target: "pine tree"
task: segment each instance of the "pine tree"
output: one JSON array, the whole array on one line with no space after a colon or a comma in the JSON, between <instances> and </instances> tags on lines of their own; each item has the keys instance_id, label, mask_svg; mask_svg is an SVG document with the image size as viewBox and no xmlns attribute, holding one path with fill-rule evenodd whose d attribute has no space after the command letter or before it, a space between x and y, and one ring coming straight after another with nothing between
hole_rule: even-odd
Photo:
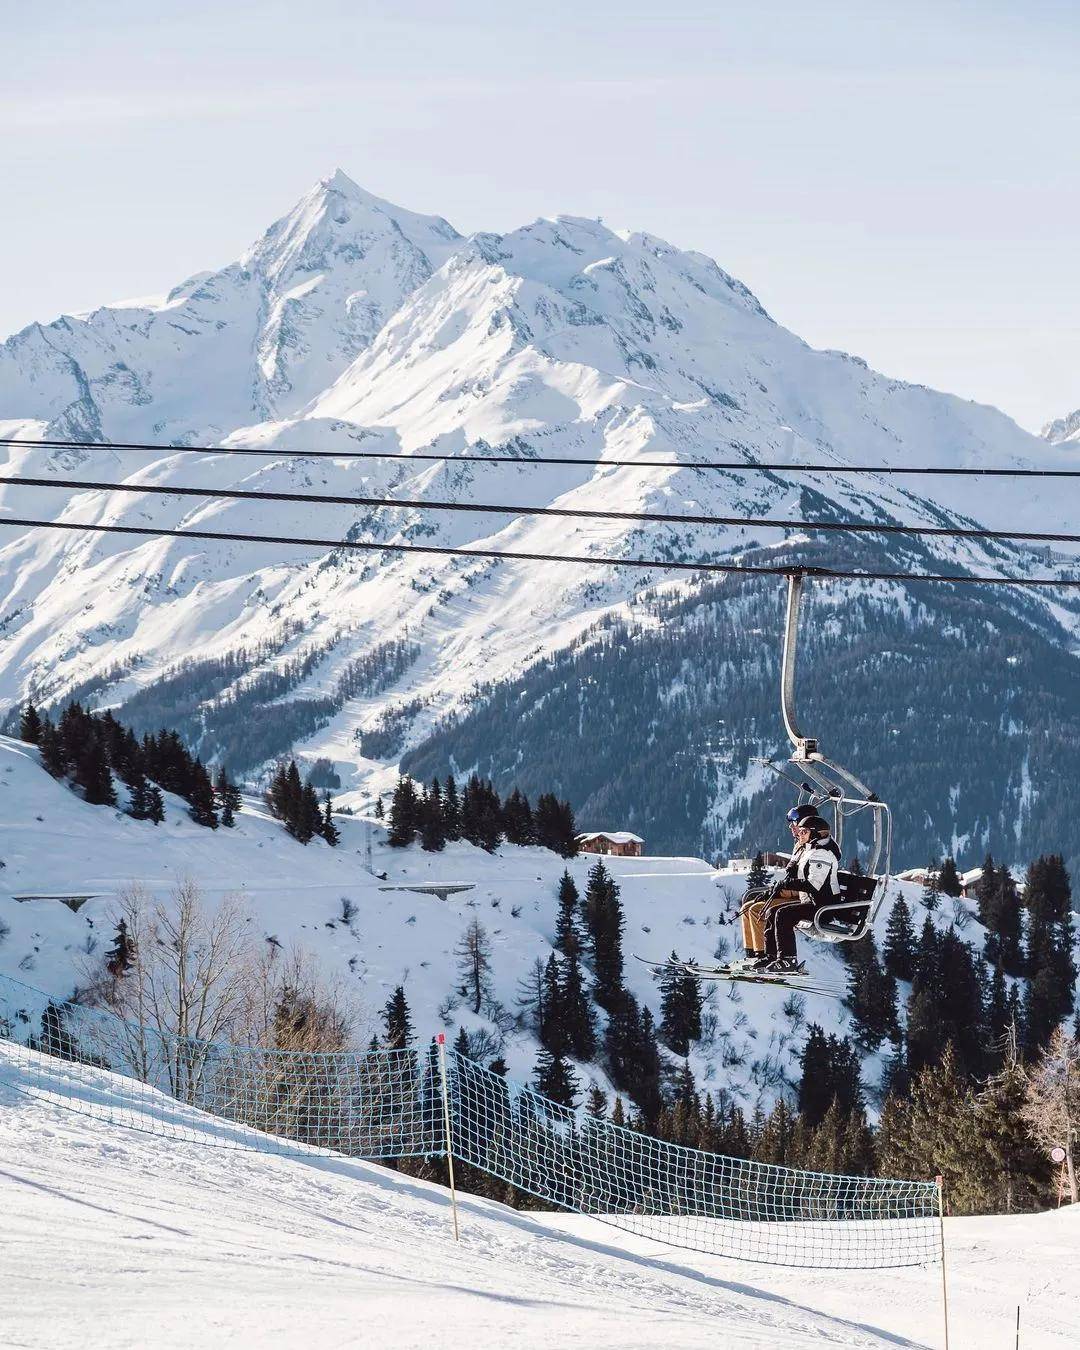
<instances>
[{"instance_id":1,"label":"pine tree","mask_svg":"<svg viewBox=\"0 0 1080 1350\"><path fill-rule=\"evenodd\" d=\"M1015 883L1007 866L996 867L992 857L988 855L977 887L978 915L988 934L984 947L985 958L992 963L1000 959L1006 974L1017 975L1022 974L1021 940L1021 914L1019 897Z\"/></svg>"},{"instance_id":2,"label":"pine tree","mask_svg":"<svg viewBox=\"0 0 1080 1350\"><path fill-rule=\"evenodd\" d=\"M49 718L44 718L39 744L43 768L52 776L58 779L64 777L66 769L62 743L57 729Z\"/></svg>"},{"instance_id":3,"label":"pine tree","mask_svg":"<svg viewBox=\"0 0 1080 1350\"><path fill-rule=\"evenodd\" d=\"M385 810L381 796L377 796L375 800L374 811L373 813L376 820L380 821L384 820Z\"/></svg>"},{"instance_id":4,"label":"pine tree","mask_svg":"<svg viewBox=\"0 0 1080 1350\"><path fill-rule=\"evenodd\" d=\"M114 981L121 979L130 968L135 958L136 952L135 944L129 933L125 919L121 917L117 923L113 945L105 956L105 968Z\"/></svg>"},{"instance_id":5,"label":"pine tree","mask_svg":"<svg viewBox=\"0 0 1080 1350\"><path fill-rule=\"evenodd\" d=\"M863 1109L859 1056L849 1040L831 1035L827 1036L818 1024L809 1026L802 1057L802 1073L798 1094L798 1111L810 1127L816 1127L823 1118L831 1102L835 1099L843 1113Z\"/></svg>"},{"instance_id":6,"label":"pine tree","mask_svg":"<svg viewBox=\"0 0 1080 1350\"><path fill-rule=\"evenodd\" d=\"M899 1030L896 984L892 975L882 970L873 934L869 934L857 944L860 959L849 966L848 993L845 1002L852 1014L852 1023L856 1044L864 1051L875 1052L886 1038L895 1039Z\"/></svg>"},{"instance_id":7,"label":"pine tree","mask_svg":"<svg viewBox=\"0 0 1080 1350\"><path fill-rule=\"evenodd\" d=\"M754 856L750 870L747 874L746 883L747 891L764 890L770 883L770 873L765 866L762 852L758 851Z\"/></svg>"},{"instance_id":8,"label":"pine tree","mask_svg":"<svg viewBox=\"0 0 1080 1350\"><path fill-rule=\"evenodd\" d=\"M201 761L195 760L192 770L190 787L187 797L190 817L196 823L207 828L216 829L219 823L215 807L215 797L210 777Z\"/></svg>"},{"instance_id":9,"label":"pine tree","mask_svg":"<svg viewBox=\"0 0 1080 1350\"><path fill-rule=\"evenodd\" d=\"M241 797L239 789L229 780L225 767L220 765L214 783L215 800L220 819L220 824L231 829L235 824L235 814L240 809Z\"/></svg>"},{"instance_id":10,"label":"pine tree","mask_svg":"<svg viewBox=\"0 0 1080 1350\"><path fill-rule=\"evenodd\" d=\"M147 802L147 818L157 826L165 820L165 806L163 794L157 784L151 784L148 791Z\"/></svg>"},{"instance_id":11,"label":"pine tree","mask_svg":"<svg viewBox=\"0 0 1080 1350\"><path fill-rule=\"evenodd\" d=\"M558 912L555 933L555 948L565 955L581 950L581 940L577 921L580 904L580 896L575 883L568 870L564 870L559 886L558 895Z\"/></svg>"},{"instance_id":12,"label":"pine tree","mask_svg":"<svg viewBox=\"0 0 1080 1350\"><path fill-rule=\"evenodd\" d=\"M962 890L962 885L953 856L947 856L941 865L937 878L938 889L942 894L954 898L960 897Z\"/></svg>"},{"instance_id":13,"label":"pine tree","mask_svg":"<svg viewBox=\"0 0 1080 1350\"><path fill-rule=\"evenodd\" d=\"M85 800L90 804L115 806L117 801L115 789L104 744L88 724L85 740L80 745L75 763L74 783L83 789Z\"/></svg>"},{"instance_id":14,"label":"pine tree","mask_svg":"<svg viewBox=\"0 0 1080 1350\"><path fill-rule=\"evenodd\" d=\"M134 820L146 820L150 814L150 786L145 776L140 773L129 786L129 804L128 813Z\"/></svg>"},{"instance_id":15,"label":"pine tree","mask_svg":"<svg viewBox=\"0 0 1080 1350\"><path fill-rule=\"evenodd\" d=\"M599 860L589 871L585 903L586 920L593 964L595 1001L609 1012L618 1004L623 993L623 968L622 935L624 922L618 886Z\"/></svg>"},{"instance_id":16,"label":"pine tree","mask_svg":"<svg viewBox=\"0 0 1080 1350\"><path fill-rule=\"evenodd\" d=\"M332 847L336 847L340 841L340 832L333 819L333 805L329 790L324 792L320 832L324 840Z\"/></svg>"},{"instance_id":17,"label":"pine tree","mask_svg":"<svg viewBox=\"0 0 1080 1350\"><path fill-rule=\"evenodd\" d=\"M606 1120L608 1108L608 1100L606 1095L594 1081L590 1080L589 1088L585 1098L584 1108L588 1116L594 1120L601 1121Z\"/></svg>"},{"instance_id":18,"label":"pine tree","mask_svg":"<svg viewBox=\"0 0 1080 1350\"><path fill-rule=\"evenodd\" d=\"M443 851L446 842L445 827L442 798L437 780L434 779L430 790L426 790L419 804L418 812L419 820L419 836L422 849L429 852Z\"/></svg>"},{"instance_id":19,"label":"pine tree","mask_svg":"<svg viewBox=\"0 0 1080 1350\"><path fill-rule=\"evenodd\" d=\"M386 1048L390 1050L404 1049L413 1042L413 1029L410 1012L403 987L399 985L394 990L383 1011Z\"/></svg>"},{"instance_id":20,"label":"pine tree","mask_svg":"<svg viewBox=\"0 0 1080 1350\"><path fill-rule=\"evenodd\" d=\"M540 1095L557 1104L569 1108L573 1108L578 1088L578 1083L576 1077L562 1054L554 1053L546 1049L540 1051L535 1070L535 1078L536 1090Z\"/></svg>"},{"instance_id":21,"label":"pine tree","mask_svg":"<svg viewBox=\"0 0 1080 1350\"><path fill-rule=\"evenodd\" d=\"M575 857L578 852L577 834L573 811L568 801L560 801L551 792L538 796L534 817L536 843L566 858Z\"/></svg>"},{"instance_id":22,"label":"pine tree","mask_svg":"<svg viewBox=\"0 0 1080 1350\"><path fill-rule=\"evenodd\" d=\"M276 766L265 796L265 801L270 814L276 819L283 821L287 818L289 807L289 789L287 773L287 767L282 760Z\"/></svg>"},{"instance_id":23,"label":"pine tree","mask_svg":"<svg viewBox=\"0 0 1080 1350\"><path fill-rule=\"evenodd\" d=\"M462 836L461 821L461 805L455 779L452 773L447 778L442 797L445 839L451 842L460 840Z\"/></svg>"},{"instance_id":24,"label":"pine tree","mask_svg":"<svg viewBox=\"0 0 1080 1350\"><path fill-rule=\"evenodd\" d=\"M568 1047L568 1036L565 1021L562 982L558 962L552 953L548 959L544 969L542 991L543 1016L540 1025L540 1037L542 1045L553 1054L565 1054Z\"/></svg>"},{"instance_id":25,"label":"pine tree","mask_svg":"<svg viewBox=\"0 0 1080 1350\"><path fill-rule=\"evenodd\" d=\"M1048 1041L1053 1031L1073 1009L1073 992L1077 973L1073 958L1074 933L1071 918L1071 890L1069 878L1060 855L1048 855L1035 860L1029 868L1024 903L1027 913L1027 929L1023 964L1029 977L1023 1000L1023 1046L1028 1054L1041 1049Z\"/></svg>"},{"instance_id":26,"label":"pine tree","mask_svg":"<svg viewBox=\"0 0 1080 1350\"><path fill-rule=\"evenodd\" d=\"M508 843L520 846L527 846L536 842L533 814L527 798L515 787L503 805L502 816L503 829Z\"/></svg>"},{"instance_id":27,"label":"pine tree","mask_svg":"<svg viewBox=\"0 0 1080 1350\"><path fill-rule=\"evenodd\" d=\"M28 700L21 710L19 729L19 739L24 742L35 745L40 743L43 726L41 718L32 701Z\"/></svg>"},{"instance_id":28,"label":"pine tree","mask_svg":"<svg viewBox=\"0 0 1080 1350\"><path fill-rule=\"evenodd\" d=\"M937 863L932 861L928 866L928 876L922 891L921 902L924 908L931 913L938 909L940 901L940 873L936 872Z\"/></svg>"},{"instance_id":29,"label":"pine tree","mask_svg":"<svg viewBox=\"0 0 1080 1350\"><path fill-rule=\"evenodd\" d=\"M975 1099L977 1150L971 1162L981 1184L978 1207L981 1212L1008 1213L1036 1210L1044 1203L1049 1176L1048 1159L1032 1134L1026 1115L1026 1084L1015 1035L1011 1034L1007 1039L1002 1066L986 1083Z\"/></svg>"},{"instance_id":30,"label":"pine tree","mask_svg":"<svg viewBox=\"0 0 1080 1350\"><path fill-rule=\"evenodd\" d=\"M406 847L414 842L419 824L420 806L413 781L405 776L401 776L396 785L389 814L387 842L391 847Z\"/></svg>"},{"instance_id":31,"label":"pine tree","mask_svg":"<svg viewBox=\"0 0 1080 1350\"><path fill-rule=\"evenodd\" d=\"M677 1055L686 1056L689 1052L690 1041L700 1039L702 999L698 977L691 972L668 968L660 973L661 1011L660 1035L665 1044ZM670 955L673 963L680 960L674 950Z\"/></svg>"},{"instance_id":32,"label":"pine tree","mask_svg":"<svg viewBox=\"0 0 1080 1350\"><path fill-rule=\"evenodd\" d=\"M578 950L572 947L562 964L562 976L559 992L561 1011L567 1044L570 1053L579 1061L590 1062L596 1053L596 1034L595 1023L590 1003L584 988Z\"/></svg>"},{"instance_id":33,"label":"pine tree","mask_svg":"<svg viewBox=\"0 0 1080 1350\"><path fill-rule=\"evenodd\" d=\"M894 979L909 982L913 979L915 968L915 934L910 911L902 895L894 903L887 925L883 953L885 969Z\"/></svg>"}]
</instances>

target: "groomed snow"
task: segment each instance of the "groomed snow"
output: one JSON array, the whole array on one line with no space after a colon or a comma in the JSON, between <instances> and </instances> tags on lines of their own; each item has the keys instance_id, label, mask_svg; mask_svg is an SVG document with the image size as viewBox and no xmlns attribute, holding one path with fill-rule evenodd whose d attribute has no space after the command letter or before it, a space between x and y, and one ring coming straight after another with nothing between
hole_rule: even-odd
<instances>
[{"instance_id":1,"label":"groomed snow","mask_svg":"<svg viewBox=\"0 0 1080 1350\"><path fill-rule=\"evenodd\" d=\"M86 1115L50 1094L79 1092L67 1068L0 1042L0 1212L4 1214L3 1285L0 1291L0 1345L34 1350L185 1350L189 1347L366 1347L469 1347L619 1347L886 1347L940 1344L939 1272L935 1269L838 1274L773 1270L668 1250L585 1219L520 1214L490 1202L462 1199L460 1244L453 1243L446 1192L370 1164L312 1155L285 1158L172 1142ZM948 1222L954 1346L1009 1345L1016 1304L1022 1303L1025 1348L1073 1345L1080 1224L1067 1212L1034 1218ZM79 1080L106 1097L114 1080L107 1073L79 1068ZM207 1118L169 1103L197 1131Z\"/></svg>"}]
</instances>

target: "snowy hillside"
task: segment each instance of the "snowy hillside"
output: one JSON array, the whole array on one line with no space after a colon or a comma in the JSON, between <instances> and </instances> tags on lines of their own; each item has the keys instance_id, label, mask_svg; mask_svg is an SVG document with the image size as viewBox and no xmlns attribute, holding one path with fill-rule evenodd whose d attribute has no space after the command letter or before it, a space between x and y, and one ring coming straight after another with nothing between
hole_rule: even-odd
<instances>
[{"instance_id":1,"label":"snowy hillside","mask_svg":"<svg viewBox=\"0 0 1080 1350\"><path fill-rule=\"evenodd\" d=\"M941 1344L940 1285L937 1269L845 1273L837 1279L676 1252L589 1220L517 1213L491 1202L463 1197L460 1244L453 1242L445 1190L354 1160L309 1156L286 1158L174 1142L78 1113L77 1094L89 1084L107 1102L116 1079L81 1067L75 1085L67 1068L0 1042L0 1197L6 1236L1 1336L5 1344L51 1350L177 1350L181 1347L356 1345L383 1347L587 1346L639 1350L659 1346L928 1346ZM1017 1303L1022 1305L1023 1344L1035 1350L1063 1350L1074 1341L1075 1272L1080 1246L1075 1212L1035 1217L947 1221L953 1342L958 1345L1009 1343ZM170 1102L198 1139L200 1114Z\"/></svg>"},{"instance_id":2,"label":"snowy hillside","mask_svg":"<svg viewBox=\"0 0 1080 1350\"><path fill-rule=\"evenodd\" d=\"M474 1014L456 991L461 982L455 950L472 918L482 923L492 945L491 995L511 1017L537 958L545 962L552 953L558 880L568 868L583 895L594 856L565 861L547 850L504 845L494 857L462 841L438 854L388 848L381 826L339 816L342 842L333 850L317 839L301 847L256 802L247 802L235 828L209 831L189 820L186 804L170 796L163 825L131 819L118 810L88 805L40 769L33 749L0 737L0 933L0 974L66 998L112 943L119 895L136 882L164 899L183 878L193 879L211 905L230 893L246 898L256 931L288 948L297 942L315 955L359 1015L355 1041L364 1045L381 1026L379 1015L396 985L403 984L419 1037L463 1028L489 1036L487 1059L500 1052L518 1079L532 1079L539 1045L528 1029L500 1031L498 1016ZM626 918L625 950L660 959L673 950L708 964L719 950L734 951L736 930L725 922L745 879L719 877L699 858L606 859L620 887ZM708 995L709 1031L690 1057L701 1088L728 1093L748 1109L772 1101L786 1077L797 1080L806 1017L784 1015L772 990L727 988ZM660 1001L650 969L627 956L626 984L656 1014ZM848 1016L836 1001L816 999L810 1016L834 1031ZM473 885L446 900L400 888L434 883ZM810 957L812 970L842 981L842 970L834 954L818 950ZM580 1080L608 1086L599 1065L585 1065ZM57 897L92 896L74 912ZM372 837L373 872L366 870L368 834ZM348 923L342 918L345 899L356 911Z\"/></svg>"},{"instance_id":3,"label":"snowy hillside","mask_svg":"<svg viewBox=\"0 0 1080 1350\"><path fill-rule=\"evenodd\" d=\"M967 480L913 480L722 472L688 466L700 460L969 465L1071 462L1071 451L1025 433L999 411L889 379L843 353L815 351L771 320L747 289L702 255L575 216L541 221L509 233L460 239L446 223L388 206L338 174L317 187L234 265L185 284L155 308L102 310L15 335L0 354L0 415L9 431L184 443L217 439L266 451L259 456L8 449L8 463L43 477L94 476L160 486L205 486L505 506L505 513L477 515L339 505L310 505L0 488L0 511L75 521L590 555L739 558L805 551L808 541L783 531L527 517L529 507L822 518L1049 528L1076 515L1059 485L1025 491ZM286 751L332 760L353 805L391 782L399 758L477 700L477 685L515 680L659 584L678 597L690 589L658 572L333 551L298 547L5 531L0 550L0 708L24 697L92 696L140 726L176 725L199 751L251 776ZM898 543L880 537L859 552L846 542L817 549L828 558L1006 574L1033 566L1031 554L998 544ZM695 851L739 839L724 803L753 791L751 776L721 772L691 828ZM1066 651L1080 639L1077 609L1033 595L1022 606L1025 623ZM998 776L1038 801L1052 786L1004 743L996 747ZM358 688L350 672L399 639L416 654L406 667ZM933 836L985 842L986 830L954 815L942 767ZM495 448L522 457L521 466L412 460L425 450L457 456ZM398 460L282 458L286 449L405 452ZM899 587L859 589L885 614L913 603ZM628 462L629 467L528 464L535 455ZM988 805L991 822L1008 816L1013 804L1003 791ZM778 746L776 722L755 730L761 750ZM731 672L744 688L759 679L755 663ZM896 693L899 707L919 702L908 684ZM986 708L984 734L1004 719ZM1037 703L1036 675L1021 690Z\"/></svg>"}]
</instances>

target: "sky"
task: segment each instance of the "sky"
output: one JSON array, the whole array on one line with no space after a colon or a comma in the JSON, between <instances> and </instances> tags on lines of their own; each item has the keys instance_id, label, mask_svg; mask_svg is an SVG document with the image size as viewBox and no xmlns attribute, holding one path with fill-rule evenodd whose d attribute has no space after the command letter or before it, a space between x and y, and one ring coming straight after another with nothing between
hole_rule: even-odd
<instances>
[{"instance_id":1,"label":"sky","mask_svg":"<svg viewBox=\"0 0 1080 1350\"><path fill-rule=\"evenodd\" d=\"M54 0L47 7L0 0L5 55L0 100L0 334L103 302L164 291L193 272L226 264L335 166L372 192L412 209L446 216L460 231L512 229L538 216L571 213L650 232L709 254L753 289L771 315L814 345L853 351L884 372L999 406L1031 430L1080 406L1080 174L1080 6L1067 2L816 0L714 0L709 4L549 0L545 4L363 0L156 1Z\"/></svg>"}]
</instances>

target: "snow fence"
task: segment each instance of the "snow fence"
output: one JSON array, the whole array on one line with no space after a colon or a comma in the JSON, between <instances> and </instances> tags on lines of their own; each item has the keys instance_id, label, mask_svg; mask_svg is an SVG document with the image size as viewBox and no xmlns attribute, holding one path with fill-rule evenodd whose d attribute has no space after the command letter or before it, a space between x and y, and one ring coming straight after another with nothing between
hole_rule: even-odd
<instances>
[{"instance_id":1,"label":"snow fence","mask_svg":"<svg viewBox=\"0 0 1080 1350\"><path fill-rule=\"evenodd\" d=\"M102 1009L66 1002L0 975L0 1034L26 1049L24 1080L34 1094L115 1123L183 1142L285 1154L321 1150L372 1160L446 1156L492 1175L530 1196L671 1246L770 1264L837 1269L919 1265L940 1259L938 1192L935 1183L834 1175L774 1166L675 1145L559 1105L454 1051L445 1051L445 1078L438 1047L327 1053L265 1049L171 1034L146 1021L126 1021ZM197 1126L176 1101L208 1114Z\"/></svg>"}]
</instances>

